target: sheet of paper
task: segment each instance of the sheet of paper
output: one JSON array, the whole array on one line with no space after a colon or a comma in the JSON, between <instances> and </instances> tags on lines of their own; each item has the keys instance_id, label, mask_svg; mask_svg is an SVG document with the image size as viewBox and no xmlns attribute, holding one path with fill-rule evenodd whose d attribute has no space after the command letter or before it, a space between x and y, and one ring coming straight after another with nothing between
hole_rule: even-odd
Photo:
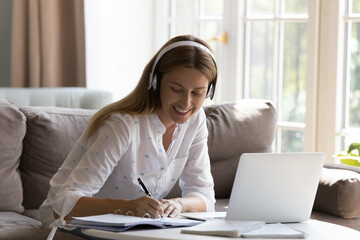
<instances>
[{"instance_id":1,"label":"sheet of paper","mask_svg":"<svg viewBox=\"0 0 360 240\"><path fill-rule=\"evenodd\" d=\"M306 234L302 232L280 223L275 223L277 224L267 224L260 228L252 231L246 232L242 234L242 237L247 238L305 238Z\"/></svg>"}]
</instances>

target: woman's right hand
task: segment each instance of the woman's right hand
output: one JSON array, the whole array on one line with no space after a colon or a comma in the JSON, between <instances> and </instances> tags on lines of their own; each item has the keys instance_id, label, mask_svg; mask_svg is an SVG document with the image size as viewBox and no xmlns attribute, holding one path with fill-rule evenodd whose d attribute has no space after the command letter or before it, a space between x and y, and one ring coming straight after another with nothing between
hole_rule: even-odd
<instances>
[{"instance_id":1,"label":"woman's right hand","mask_svg":"<svg viewBox=\"0 0 360 240\"><path fill-rule=\"evenodd\" d=\"M120 214L125 215L132 215L140 217L144 217L157 218L164 215L164 211L160 202L152 197L146 195L146 196L131 200L125 199L117 199L103 198L87 197L85 196L80 198L70 213L63 218L66 220L70 220L74 217L79 217L112 213ZM54 211L53 213L55 220L60 216Z\"/></svg>"},{"instance_id":2,"label":"woman's right hand","mask_svg":"<svg viewBox=\"0 0 360 240\"><path fill-rule=\"evenodd\" d=\"M128 215L132 215L131 212L132 212L134 216L142 217L146 217L147 216L153 218L157 218L164 215L164 211L162 207L162 204L157 200L149 196L144 196L139 198L127 201L121 209L120 207L121 213L121 214ZM150 216L147 215L149 214Z\"/></svg>"}]
</instances>

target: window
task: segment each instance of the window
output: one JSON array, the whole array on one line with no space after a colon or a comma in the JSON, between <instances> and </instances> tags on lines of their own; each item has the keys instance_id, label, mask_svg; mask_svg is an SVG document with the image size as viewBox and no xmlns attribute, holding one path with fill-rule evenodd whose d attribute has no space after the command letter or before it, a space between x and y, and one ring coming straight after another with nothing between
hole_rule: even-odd
<instances>
[{"instance_id":1,"label":"window","mask_svg":"<svg viewBox=\"0 0 360 240\"><path fill-rule=\"evenodd\" d=\"M247 0L245 2L243 22L244 26L244 43L243 78L244 82L243 93L244 98L260 98L272 100L278 112L278 124L277 135L275 143L275 150L278 152L296 152L304 150L304 140L306 97L307 57L307 42L308 8L306 0L290 1L273 1Z\"/></svg>"},{"instance_id":2,"label":"window","mask_svg":"<svg viewBox=\"0 0 360 240\"><path fill-rule=\"evenodd\" d=\"M343 45L344 59L343 90L344 88L343 101L343 112L342 127L350 132L356 131L360 132L360 1L356 0L347 0L344 10L344 15L342 24L344 24L344 43ZM345 142L343 142L343 148L347 148L350 143L355 141L359 142L359 139L354 139L354 136L350 135L345 138Z\"/></svg>"}]
</instances>

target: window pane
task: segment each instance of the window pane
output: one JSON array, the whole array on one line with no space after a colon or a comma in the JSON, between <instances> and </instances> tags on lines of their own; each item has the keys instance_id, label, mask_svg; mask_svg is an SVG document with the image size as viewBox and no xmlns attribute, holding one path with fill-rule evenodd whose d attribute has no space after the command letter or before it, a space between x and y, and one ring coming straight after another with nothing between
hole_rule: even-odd
<instances>
[{"instance_id":1,"label":"window pane","mask_svg":"<svg viewBox=\"0 0 360 240\"><path fill-rule=\"evenodd\" d=\"M350 71L351 75L350 76L349 109L349 127L353 127L360 128L360 23L353 23L352 28L352 35L350 43L351 58Z\"/></svg>"},{"instance_id":2,"label":"window pane","mask_svg":"<svg viewBox=\"0 0 360 240\"><path fill-rule=\"evenodd\" d=\"M247 15L274 15L275 1L276 0L266 0L268 1L260 0L248 0L247 3L248 7L248 11Z\"/></svg>"},{"instance_id":3,"label":"window pane","mask_svg":"<svg viewBox=\"0 0 360 240\"><path fill-rule=\"evenodd\" d=\"M197 23L191 22L180 22L175 24L175 35L185 35L189 34L193 35L198 36L197 25Z\"/></svg>"},{"instance_id":4,"label":"window pane","mask_svg":"<svg viewBox=\"0 0 360 240\"><path fill-rule=\"evenodd\" d=\"M286 0L285 3L285 13L288 14L307 14L308 12L308 1L306 0Z\"/></svg>"},{"instance_id":5,"label":"window pane","mask_svg":"<svg viewBox=\"0 0 360 240\"><path fill-rule=\"evenodd\" d=\"M197 1L191 0L176 0L175 3L175 8L176 14L175 12L176 17L191 17L195 15Z\"/></svg>"},{"instance_id":6,"label":"window pane","mask_svg":"<svg viewBox=\"0 0 360 240\"><path fill-rule=\"evenodd\" d=\"M283 82L282 105L282 115L281 117L282 121L299 122L305 122L304 115L305 115L306 95L306 65L307 57L306 53L307 33L306 23L285 23L284 44Z\"/></svg>"},{"instance_id":7,"label":"window pane","mask_svg":"<svg viewBox=\"0 0 360 240\"><path fill-rule=\"evenodd\" d=\"M360 0L353 0L352 12L356 14L360 14Z\"/></svg>"},{"instance_id":8,"label":"window pane","mask_svg":"<svg viewBox=\"0 0 360 240\"><path fill-rule=\"evenodd\" d=\"M303 132L299 131L285 130L281 130L281 152L301 152L304 150L303 147L303 140L304 136Z\"/></svg>"},{"instance_id":9,"label":"window pane","mask_svg":"<svg viewBox=\"0 0 360 240\"><path fill-rule=\"evenodd\" d=\"M249 23L251 34L250 32L249 55L249 82L250 92L249 94L251 98L255 98L272 99L273 77L273 58L274 54L273 39L273 29L274 25L273 22L255 22Z\"/></svg>"},{"instance_id":10,"label":"window pane","mask_svg":"<svg viewBox=\"0 0 360 240\"><path fill-rule=\"evenodd\" d=\"M221 22L215 21L207 21L202 23L201 22L200 38L205 39L205 40L210 39L221 34Z\"/></svg>"},{"instance_id":11,"label":"window pane","mask_svg":"<svg viewBox=\"0 0 360 240\"><path fill-rule=\"evenodd\" d=\"M221 0L204 0L204 14L207 15L218 16L222 16L223 14L223 1Z\"/></svg>"}]
</instances>

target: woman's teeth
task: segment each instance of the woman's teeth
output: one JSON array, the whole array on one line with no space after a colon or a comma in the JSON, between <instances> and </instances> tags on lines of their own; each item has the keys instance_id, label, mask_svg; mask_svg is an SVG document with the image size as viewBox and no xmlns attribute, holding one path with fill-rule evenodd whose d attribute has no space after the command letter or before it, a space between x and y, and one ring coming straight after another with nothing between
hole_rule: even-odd
<instances>
[{"instance_id":1,"label":"woman's teeth","mask_svg":"<svg viewBox=\"0 0 360 240\"><path fill-rule=\"evenodd\" d=\"M189 111L190 110L183 110L175 107L176 110L181 113L185 113Z\"/></svg>"}]
</instances>

